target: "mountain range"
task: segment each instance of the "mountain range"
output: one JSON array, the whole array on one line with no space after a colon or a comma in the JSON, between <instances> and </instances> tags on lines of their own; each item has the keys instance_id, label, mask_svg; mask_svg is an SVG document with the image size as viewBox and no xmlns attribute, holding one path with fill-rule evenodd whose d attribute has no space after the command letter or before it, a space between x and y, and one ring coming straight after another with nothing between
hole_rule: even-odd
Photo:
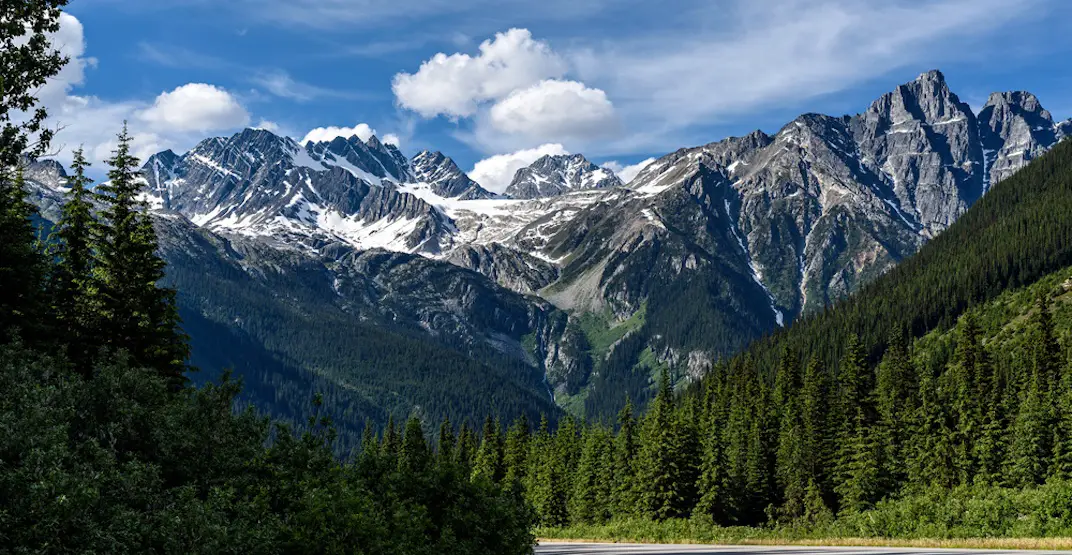
<instances>
[{"instance_id":1,"label":"mountain range","mask_svg":"<svg viewBox=\"0 0 1072 555\"><path fill-rule=\"evenodd\" d=\"M203 141L185 154L163 151L145 161L146 200L157 214L161 245L194 348L194 363L205 369L233 366L251 385L251 403L298 418L311 390L328 391L338 407L336 418L357 429L359 420L420 412L475 420L485 413L555 413L554 405L595 418L613 414L628 395L644 403L654 373L667 366L682 379L698 379L718 360L779 327L819 311L891 269L949 226L991 188L1072 133L1072 120L1057 123L1030 92L994 93L977 113L950 91L942 73L932 70L886 94L855 116L802 115L771 135L761 131L675 151L652 162L628 183L579 155L545 156L518 172L502 196L485 190L443 153L426 151L407 159L393 144L355 137L305 144L257 128ZM65 176L62 165L41 160L26 172L44 219L55 219Z\"/></svg>"}]
</instances>

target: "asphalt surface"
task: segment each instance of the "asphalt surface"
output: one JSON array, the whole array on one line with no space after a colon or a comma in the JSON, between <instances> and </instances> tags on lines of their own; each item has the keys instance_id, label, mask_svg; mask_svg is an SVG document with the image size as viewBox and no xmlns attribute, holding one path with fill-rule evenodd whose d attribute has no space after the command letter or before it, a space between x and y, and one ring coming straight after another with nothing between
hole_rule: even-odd
<instances>
[{"instance_id":1,"label":"asphalt surface","mask_svg":"<svg viewBox=\"0 0 1072 555\"><path fill-rule=\"evenodd\" d=\"M938 549L918 548L854 547L778 546L716 546L625 544L592 544L544 543L535 548L536 555L926 555L930 554L955 555L1068 555L1068 552L1053 551L1017 550Z\"/></svg>"}]
</instances>

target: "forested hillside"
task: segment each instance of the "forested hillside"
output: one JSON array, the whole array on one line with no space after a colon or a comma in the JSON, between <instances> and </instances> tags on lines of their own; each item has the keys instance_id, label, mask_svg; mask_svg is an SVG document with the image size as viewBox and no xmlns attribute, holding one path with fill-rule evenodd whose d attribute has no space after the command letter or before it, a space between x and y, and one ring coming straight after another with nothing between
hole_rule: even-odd
<instances>
[{"instance_id":1,"label":"forested hillside","mask_svg":"<svg viewBox=\"0 0 1072 555\"><path fill-rule=\"evenodd\" d=\"M897 535L926 522L926 513L900 525L888 516L913 506L915 496L956 491L959 499L1018 499L1033 520L1019 528L1053 533L1052 515L1072 509L1062 500L1072 482L1072 379L1072 143L1066 142L1000 185L917 256L863 290L861 294L752 347L742 355L716 367L702 382L676 396L664 371L659 396L639 419L627 406L615 424L566 422L556 431L508 439L505 452L529 453L523 465L506 464L505 474L521 474L523 487L545 526L584 525L633 518L657 521L698 517L715 524L816 526L837 520L840 526L865 526L868 511L880 510ZM1049 483L1037 496L1014 493ZM1012 531L1015 519L995 524Z\"/></svg>"},{"instance_id":2,"label":"forested hillside","mask_svg":"<svg viewBox=\"0 0 1072 555\"><path fill-rule=\"evenodd\" d=\"M158 254L158 237L142 192L144 184L125 128L108 160L108 181L92 188L82 150L74 151L73 175L66 182L64 203L47 242L40 241L37 215L25 179L26 161L47 150L51 134L41 128L45 110L11 116L35 108L35 94L67 61L49 45L49 35L57 30L63 0L4 3L0 9L0 81L0 190L0 434L0 552L9 553L347 553L437 555L443 553L520 555L532 552L531 512L515 490L497 484L470 467L469 457L432 447L420 419L413 415L400 430L391 421L382 435L366 431L360 455L340 461L334 448L336 432L319 395L307 398L313 408L302 433L250 411L234 411L241 386L224 375L218 384L194 388L188 381L189 342L180 325L174 290L161 285L167 265ZM462 426L463 446L472 442L473 432Z\"/></svg>"}]
</instances>

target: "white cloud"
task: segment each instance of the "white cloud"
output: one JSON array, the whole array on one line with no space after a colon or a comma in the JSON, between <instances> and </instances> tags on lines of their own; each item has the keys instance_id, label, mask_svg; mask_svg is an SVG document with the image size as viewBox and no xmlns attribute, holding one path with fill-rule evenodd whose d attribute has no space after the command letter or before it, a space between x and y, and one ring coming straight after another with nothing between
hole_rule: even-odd
<instances>
[{"instance_id":1,"label":"white cloud","mask_svg":"<svg viewBox=\"0 0 1072 555\"><path fill-rule=\"evenodd\" d=\"M274 96L298 102L305 102L320 98L335 98L354 99L363 97L363 93L337 90L321 87L296 80L286 72L281 70L258 72L251 78L252 82L261 87Z\"/></svg>"},{"instance_id":2,"label":"white cloud","mask_svg":"<svg viewBox=\"0 0 1072 555\"><path fill-rule=\"evenodd\" d=\"M655 158L648 158L635 164L624 166L620 163L616 161L609 161L603 164L603 167L612 171L625 183L629 183L646 167L655 161Z\"/></svg>"},{"instance_id":3,"label":"white cloud","mask_svg":"<svg viewBox=\"0 0 1072 555\"><path fill-rule=\"evenodd\" d=\"M448 55L439 53L423 63L415 74L399 73L393 78L392 89L400 106L416 112L427 118L443 115L454 118L473 116L482 103L504 98L514 91L533 85L545 79L561 77L567 72L567 65L545 42L534 40L529 30L513 28L481 43L478 55L474 57L463 53Z\"/></svg>"},{"instance_id":4,"label":"white cloud","mask_svg":"<svg viewBox=\"0 0 1072 555\"><path fill-rule=\"evenodd\" d=\"M545 144L535 148L520 150L516 152L492 156L476 163L468 173L469 177L478 183L487 190L499 193L503 192L509 185L518 170L531 164L544 155L561 155L570 153L560 144Z\"/></svg>"},{"instance_id":5,"label":"white cloud","mask_svg":"<svg viewBox=\"0 0 1072 555\"><path fill-rule=\"evenodd\" d=\"M626 152L676 146L682 139L682 131L700 125L716 124L761 110L801 105L808 99L843 90L906 67L917 73L982 51L977 40L1019 18L1032 17L1046 0L1030 0L1010 13L1004 0L937 0L930 2L839 0L800 0L776 3L772 0L735 0L718 13L722 21L711 20L698 11L686 28L655 27L649 32L571 52L569 58L582 79L607 91L615 101L616 109L632 127L619 141L603 145L607 150ZM1009 14L1009 18L993 18L996 11Z\"/></svg>"},{"instance_id":6,"label":"white cloud","mask_svg":"<svg viewBox=\"0 0 1072 555\"><path fill-rule=\"evenodd\" d=\"M372 136L377 134L376 130L365 123L360 123L353 127L337 127L333 126L321 127L310 130L300 142L304 144L311 142L315 143L332 141L336 138L341 137L347 139L355 135L359 137L361 141L366 141Z\"/></svg>"},{"instance_id":7,"label":"white cloud","mask_svg":"<svg viewBox=\"0 0 1072 555\"><path fill-rule=\"evenodd\" d=\"M139 113L138 117L149 124L152 128L183 132L205 132L223 129L231 129L247 125L250 119L249 114L229 92L209 84L199 83L190 83L160 94L155 100L152 106Z\"/></svg>"},{"instance_id":8,"label":"white cloud","mask_svg":"<svg viewBox=\"0 0 1072 555\"><path fill-rule=\"evenodd\" d=\"M260 129L279 134L280 130L280 126L275 122L266 119L262 119L253 127L256 129Z\"/></svg>"},{"instance_id":9,"label":"white cloud","mask_svg":"<svg viewBox=\"0 0 1072 555\"><path fill-rule=\"evenodd\" d=\"M82 147L97 173L103 170L103 162L116 146L116 137L124 123L128 121L134 155L143 159L163 149L172 148L183 150L204 138L204 131L242 127L249 122L249 115L229 93L210 85L190 84L162 94L152 102L137 99L114 101L74 94L75 90L86 82L86 69L96 66L96 60L87 56L83 25L77 18L63 12L60 17L60 28L51 38L52 45L69 58L69 63L41 89L38 95L41 105L47 109L49 116L46 126L57 131L48 153L64 163L69 163L73 149Z\"/></svg>"},{"instance_id":10,"label":"white cloud","mask_svg":"<svg viewBox=\"0 0 1072 555\"><path fill-rule=\"evenodd\" d=\"M401 141L400 137L396 134L392 133L384 134L383 140L382 138L383 143L392 145L396 147L401 147Z\"/></svg>"},{"instance_id":11,"label":"white cloud","mask_svg":"<svg viewBox=\"0 0 1072 555\"><path fill-rule=\"evenodd\" d=\"M576 137L589 138L604 135L614 130L616 123L613 105L602 90L590 88L576 81L544 80L528 88L515 91L491 107L489 114L490 125L497 131L542 140Z\"/></svg>"}]
</instances>

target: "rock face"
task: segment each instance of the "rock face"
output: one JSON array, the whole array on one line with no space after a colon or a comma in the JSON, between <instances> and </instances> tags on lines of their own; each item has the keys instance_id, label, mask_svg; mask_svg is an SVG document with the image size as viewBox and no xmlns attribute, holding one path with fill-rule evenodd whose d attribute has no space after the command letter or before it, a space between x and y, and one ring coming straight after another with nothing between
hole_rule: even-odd
<instances>
[{"instance_id":1,"label":"rock face","mask_svg":"<svg viewBox=\"0 0 1072 555\"><path fill-rule=\"evenodd\" d=\"M504 198L483 190L442 153L425 151L407 161L394 146L354 137L304 145L259 129L203 141L185 155L164 151L147 160L143 171L154 207L169 218L182 218L234 245L257 244L259 261L271 250L309 257L330 268L333 291L356 317L472 348L489 346L541 370L559 399L581 397L589 415L613 415L626 393L641 401L658 366L669 366L693 378L753 339L838 300L893 267L947 227L989 189L1072 133L1072 120L1056 124L1033 95L1023 92L995 93L977 115L949 89L941 72L929 71L877 99L859 115L835 117L806 113L772 134L761 131L675 151L646 166L628 185L579 155L545 156L517 172ZM54 206L62 187L62 169L48 164L33 168L33 179L41 182L38 204ZM258 272L277 271L267 262Z\"/></svg>"},{"instance_id":2,"label":"rock face","mask_svg":"<svg viewBox=\"0 0 1072 555\"><path fill-rule=\"evenodd\" d=\"M418 182L427 183L432 191L437 195L446 198L454 198L466 200L494 198L495 195L485 190L458 168L454 161L440 152L422 151L411 160L413 179Z\"/></svg>"},{"instance_id":3,"label":"rock face","mask_svg":"<svg viewBox=\"0 0 1072 555\"><path fill-rule=\"evenodd\" d=\"M517 199L530 199L555 196L571 192L622 186L621 180L609 170L599 167L587 160L583 155L576 155L545 155L527 167L519 169L505 192L507 196Z\"/></svg>"},{"instance_id":4,"label":"rock face","mask_svg":"<svg viewBox=\"0 0 1072 555\"><path fill-rule=\"evenodd\" d=\"M342 238L364 248L385 247L400 251L437 253L444 247L439 242L450 224L438 210L416 197L398 192L396 182L413 179L408 162L394 146L380 144L373 136L365 144L355 137L301 146L291 139L280 137L264 130L248 129L232 137L205 140L181 157L168 150L147 159L142 172L149 184L150 202L162 210L177 212L208 229L274 238L287 243L315 244Z\"/></svg>"},{"instance_id":5,"label":"rock face","mask_svg":"<svg viewBox=\"0 0 1072 555\"><path fill-rule=\"evenodd\" d=\"M1050 113L1042 107L1035 95L1023 91L992 93L979 115L980 131L989 174L988 184L994 184L1006 178L1018 169L1048 150L1068 133L1068 121L1061 126L1055 124Z\"/></svg>"}]
</instances>

